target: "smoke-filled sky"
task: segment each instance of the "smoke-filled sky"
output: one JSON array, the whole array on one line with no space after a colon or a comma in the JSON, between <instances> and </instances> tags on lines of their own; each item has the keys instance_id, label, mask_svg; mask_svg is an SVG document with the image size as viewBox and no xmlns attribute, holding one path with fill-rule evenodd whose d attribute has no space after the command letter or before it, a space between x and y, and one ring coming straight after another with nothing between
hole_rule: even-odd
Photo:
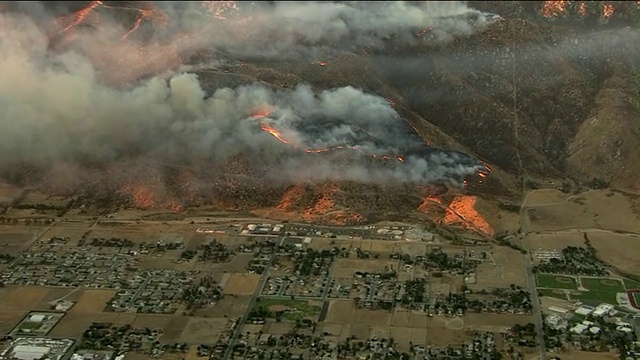
<instances>
[{"instance_id":1,"label":"smoke-filled sky","mask_svg":"<svg viewBox=\"0 0 640 360\"><path fill-rule=\"evenodd\" d=\"M416 42L415 32L432 25L441 39L480 31L489 21L489 16L469 9L461 3L447 2L416 6L401 2L375 3L286 3L269 6L240 3L240 8L220 19L202 13L203 8L171 9L172 4L163 4L170 22L165 37L172 40L162 45L149 45L144 55L124 57L122 51L136 52L139 46L134 40L120 39L126 28L108 22L99 30L74 29L75 41L56 51L51 51L48 39L52 27L41 25L47 11L37 3L23 4L30 16L18 13L0 13L0 168L26 163L45 167L60 164L112 163L134 159L149 159L180 164L194 158L210 160L212 164L219 164L236 155L254 153L273 160L276 165L269 174L276 177L298 177L309 174L305 180L345 180L384 182L395 180L423 183L455 177L457 181L481 167L480 163L459 153L428 150L386 100L351 87L316 92L303 83L293 89L275 89L258 84L234 88L220 88L206 95L196 75L182 72L178 66L181 51L216 50L234 55L247 55L278 59L307 55L319 49L341 51L351 48L368 46L392 35L400 41ZM283 137L298 148L315 149L345 145L354 147L366 154L373 153L404 156L405 162L395 160L392 166L371 168L359 162L340 166L333 156L315 158L311 173L306 161L292 157L290 149L260 127L267 125L279 130ZM154 77L168 70L172 72L169 77Z\"/></svg>"}]
</instances>

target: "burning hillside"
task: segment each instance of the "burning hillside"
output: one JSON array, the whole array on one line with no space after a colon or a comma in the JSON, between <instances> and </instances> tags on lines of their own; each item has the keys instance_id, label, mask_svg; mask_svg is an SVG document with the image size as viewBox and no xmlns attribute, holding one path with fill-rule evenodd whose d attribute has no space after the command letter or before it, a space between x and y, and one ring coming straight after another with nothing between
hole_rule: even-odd
<instances>
[{"instance_id":1,"label":"burning hillside","mask_svg":"<svg viewBox=\"0 0 640 360\"><path fill-rule=\"evenodd\" d=\"M69 12L36 3L7 6L0 15L0 102L8 111L0 123L0 172L10 179L30 179L23 184L38 184L52 191L80 195L89 200L123 199L140 208L163 207L179 211L194 205L218 204L229 209L270 207L336 222L372 221L383 216L403 216L429 204L417 186L443 186L445 190L517 194L515 176L524 172L560 177L573 158L588 159L589 153L567 158L567 145L591 111L590 105L606 78L616 71L623 71L638 53L627 50L637 36L636 29L606 28L576 32L561 22L574 17L611 27L624 20L629 6L611 2L538 2L530 16L523 1L500 6L489 2L471 6L455 2L426 3L392 2L374 4L204 1L199 3L127 2L93 1ZM491 226L478 220L469 197L450 205L464 210L477 230L491 233ZM482 159L498 165L496 178ZM607 56L622 54L620 63L610 64ZM435 202L442 193L428 195Z\"/></svg>"}]
</instances>

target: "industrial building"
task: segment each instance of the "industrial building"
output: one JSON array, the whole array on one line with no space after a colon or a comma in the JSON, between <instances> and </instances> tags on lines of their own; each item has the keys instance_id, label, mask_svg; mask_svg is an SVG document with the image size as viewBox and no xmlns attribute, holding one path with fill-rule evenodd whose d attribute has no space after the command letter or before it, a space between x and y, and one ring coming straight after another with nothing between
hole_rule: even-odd
<instances>
[{"instance_id":1,"label":"industrial building","mask_svg":"<svg viewBox=\"0 0 640 360\"><path fill-rule=\"evenodd\" d=\"M51 349L46 346L19 345L12 349L12 353L10 357L21 360L33 360L40 359L49 354Z\"/></svg>"}]
</instances>

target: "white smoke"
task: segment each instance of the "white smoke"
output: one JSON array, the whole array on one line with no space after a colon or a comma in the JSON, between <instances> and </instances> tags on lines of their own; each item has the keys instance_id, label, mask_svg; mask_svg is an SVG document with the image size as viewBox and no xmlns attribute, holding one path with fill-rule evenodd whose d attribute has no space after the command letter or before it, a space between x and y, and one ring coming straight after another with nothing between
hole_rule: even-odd
<instances>
[{"instance_id":1,"label":"white smoke","mask_svg":"<svg viewBox=\"0 0 640 360\"><path fill-rule=\"evenodd\" d=\"M276 165L268 174L275 178L298 178L307 174L306 181L351 180L366 182L398 181L423 183L454 178L458 180L480 168L479 163L456 153L440 152L420 155L404 152L405 162L378 168L360 164L338 165L333 156L315 157L312 169L305 160L279 156L292 150L260 128L261 122L277 128L287 140L302 148L319 148L350 145L366 153L395 154L400 151L413 151L420 143L419 139L407 137L404 122L386 100L351 87L315 92L309 86L301 85L292 90L276 90L257 84L235 88L219 88L208 97L194 74L178 73L166 81L158 77L117 89L106 85L101 76L130 80L137 79L140 75L134 67L108 67L111 72L101 73L100 63L111 49L87 53L87 49L97 50L95 44L78 52L71 51L55 54L49 51L46 37L28 17L0 14L0 153L0 168L20 164L55 165L56 171L78 168L73 164L122 162L149 159L166 162L186 163L195 158L208 160L213 166L239 154L254 153L273 160ZM272 48L274 55L296 48L299 39L280 37L280 32L303 37L302 41L312 44L334 41L355 34L358 44L373 40L371 31L377 31L376 38L423 23L428 17L426 12L405 4L392 3L367 10L361 5L282 3L266 15L256 16L257 24L251 27L267 26L265 36L278 35L278 42L261 45ZM259 46L251 48L230 33L213 39L193 40L198 46L219 45L226 50L269 52ZM81 34L80 44L89 44L88 40L105 39L105 34ZM447 14L463 14L461 4L445 5L440 9L449 8ZM268 110L269 115L261 120L252 115ZM312 25L302 26L305 20L317 19ZM268 19L279 21L270 27ZM403 20L400 14L404 11L408 17ZM429 10L430 17L438 12Z\"/></svg>"}]
</instances>

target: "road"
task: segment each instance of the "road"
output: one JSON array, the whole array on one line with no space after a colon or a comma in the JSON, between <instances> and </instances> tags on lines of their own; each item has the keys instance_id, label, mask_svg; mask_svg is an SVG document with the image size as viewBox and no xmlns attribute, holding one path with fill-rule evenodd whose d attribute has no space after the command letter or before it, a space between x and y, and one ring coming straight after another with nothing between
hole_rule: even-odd
<instances>
[{"instance_id":1,"label":"road","mask_svg":"<svg viewBox=\"0 0 640 360\"><path fill-rule=\"evenodd\" d=\"M532 302L532 313L537 335L537 340L540 352L539 357L540 360L547 360L547 355L544 339L542 312L540 306L540 302L536 286L535 276L533 272L533 266L531 257L532 255L525 242L523 242L523 248L527 251L526 260L526 264L527 282L528 284ZM524 211L528 197L531 192L529 192L525 197L521 205L518 220L521 226L519 226L521 234L525 233L523 217Z\"/></svg>"},{"instance_id":2,"label":"road","mask_svg":"<svg viewBox=\"0 0 640 360\"><path fill-rule=\"evenodd\" d=\"M227 349L225 351L223 358L224 360L231 359L234 347L242 331L243 327L247 320L251 311L255 304L257 299L263 291L264 286L265 286L270 275L270 269L272 265L275 256L271 256L269 261L264 270L262 274L261 279L242 317L238 321L235 328L232 336L229 340ZM283 237L281 235L277 243L279 244L283 241Z\"/></svg>"}]
</instances>

